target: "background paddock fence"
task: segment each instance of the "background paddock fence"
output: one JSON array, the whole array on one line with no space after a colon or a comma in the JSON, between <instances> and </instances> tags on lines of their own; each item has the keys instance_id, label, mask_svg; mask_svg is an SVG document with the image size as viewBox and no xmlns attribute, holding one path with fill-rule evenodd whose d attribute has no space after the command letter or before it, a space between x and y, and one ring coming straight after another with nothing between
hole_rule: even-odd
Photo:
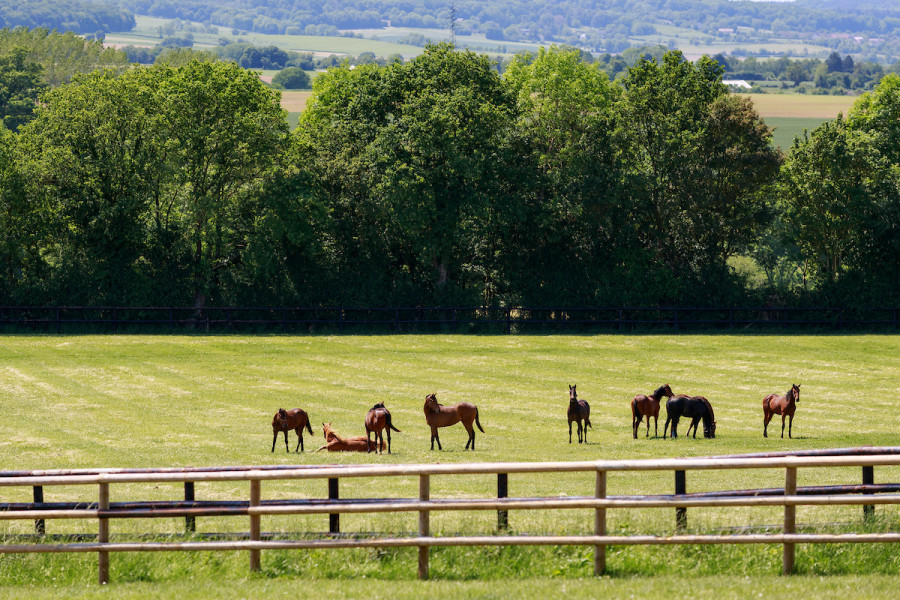
<instances>
[{"instance_id":1,"label":"background paddock fence","mask_svg":"<svg viewBox=\"0 0 900 600\"><path fill-rule=\"evenodd\" d=\"M544 463L497 463L335 466L255 466L204 468L62 470L0 472L0 488L33 487L34 503L0 503L0 520L35 520L34 536L9 536L0 543L0 553L98 553L98 581L108 583L110 554L121 552L186 551L248 551L251 570L260 570L263 550L342 548L418 548L418 578L429 578L429 552L432 547L469 546L570 545L593 546L595 575L606 570L606 546L615 545L742 544L783 544L783 573L793 572L796 544L841 543L900 543L900 532L823 534L797 532L796 506L863 506L863 521L872 517L876 505L900 505L900 483L874 484L875 466L900 466L900 447L866 448L695 458ZM783 532L694 535L685 533L688 508L765 507L784 507ZM534 535L509 533L509 510L588 509L594 510L594 531L583 535ZM687 473L714 470L745 470L750 469L784 469L785 488L687 493ZM594 496L507 497L509 476L566 472L595 473ZM611 509L675 508L674 535L617 535L607 532L607 513ZM114 519L185 517L186 541L109 541ZM418 513L418 534L400 535L340 534L339 514L405 512ZM429 516L437 511L498 511L497 532L491 535L432 536ZM417 498L339 498L340 478L419 477ZM671 471L676 475L674 495L607 496L608 478L620 472ZM433 498L431 492L432 477L497 475L497 498ZM297 539L262 534L262 517L280 515L329 515L329 532ZM120 484L154 484L184 483L185 501L111 502L111 487ZM327 499L301 499L261 500L263 487L291 480L323 480L327 481ZM863 484L797 487L797 471L806 468L839 468L861 467ZM249 534L234 536L207 534L210 539L196 539L196 518L208 516L249 516ZM247 481L249 500L205 501L194 500L194 482L232 482ZM98 519L98 534L76 536L80 541L53 542L45 521L59 519ZM54 486L96 486L96 502L48 502L45 488Z\"/></svg>"},{"instance_id":2,"label":"background paddock fence","mask_svg":"<svg viewBox=\"0 0 900 600\"><path fill-rule=\"evenodd\" d=\"M746 308L710 307L634 307L566 308L534 307L404 307L382 308L350 307L172 307L0 306L0 331L37 331L63 333L85 331L120 333L131 331L207 332L270 331L301 333L413 332L426 331L519 333L546 331L627 331L653 329L696 331L701 330L769 329L800 330L814 328L833 330L897 330L900 308L752 307Z\"/></svg>"}]
</instances>

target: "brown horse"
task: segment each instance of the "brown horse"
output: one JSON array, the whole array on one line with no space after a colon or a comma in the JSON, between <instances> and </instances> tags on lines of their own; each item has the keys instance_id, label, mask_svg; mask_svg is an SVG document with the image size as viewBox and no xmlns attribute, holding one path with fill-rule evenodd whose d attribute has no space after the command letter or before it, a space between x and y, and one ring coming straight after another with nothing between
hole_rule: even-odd
<instances>
[{"instance_id":1,"label":"brown horse","mask_svg":"<svg viewBox=\"0 0 900 600\"><path fill-rule=\"evenodd\" d=\"M800 384L792 384L792 388L783 396L773 394L766 396L763 401L764 419L764 437L767 437L767 427L774 414L782 415L782 424L781 437L783 437L785 422L785 416L789 417L788 427L789 431L789 438L791 438L791 431L793 418L796 408L796 403L799 402L800 390Z\"/></svg>"},{"instance_id":2,"label":"brown horse","mask_svg":"<svg viewBox=\"0 0 900 600\"><path fill-rule=\"evenodd\" d=\"M283 431L286 445L286 451L289 452L288 437L288 432L293 429L298 435L298 444L295 452L304 450L303 443L303 431L304 427L308 430L309 434L314 435L310 425L307 413L298 407L290 410L279 408L275 414L272 421L273 433L272 453L274 450L278 434Z\"/></svg>"},{"instance_id":3,"label":"brown horse","mask_svg":"<svg viewBox=\"0 0 900 600\"><path fill-rule=\"evenodd\" d=\"M390 412L386 409L383 403L378 403L369 410L365 418L366 440L370 440L370 432L374 432L376 447L380 442L382 449L384 445L383 431L387 430L387 445L388 453L391 454L391 429L397 432L401 432L392 425Z\"/></svg>"},{"instance_id":4,"label":"brown horse","mask_svg":"<svg viewBox=\"0 0 900 600\"><path fill-rule=\"evenodd\" d=\"M468 433L468 440L465 449L475 449L475 433L472 426L473 420L483 434L484 431L479 421L478 408L471 403L461 402L449 407L439 404L436 399L436 394L427 394L424 406L424 411L427 423L431 429L431 451L436 440L440 451L442 449L438 434L438 428L449 426L461 422Z\"/></svg>"},{"instance_id":5,"label":"brown horse","mask_svg":"<svg viewBox=\"0 0 900 600\"><path fill-rule=\"evenodd\" d=\"M331 423L323 423L323 434L327 443L318 449L317 452L325 449L330 452L341 451L345 451L368 452L372 450L376 450L378 447L375 443L362 436L357 436L345 438L338 435L331 426ZM381 450L385 449L383 441L381 445Z\"/></svg>"},{"instance_id":6,"label":"brown horse","mask_svg":"<svg viewBox=\"0 0 900 600\"><path fill-rule=\"evenodd\" d=\"M647 432L646 437L649 437L649 423L651 416L654 420L655 437L658 437L658 417L660 408L660 404L662 397L671 398L674 394L667 383L653 392L650 396L642 395L636 395L631 402L631 406L633 418L632 426L633 428L633 438L637 439L638 428L642 418L646 417L647 427Z\"/></svg>"},{"instance_id":7,"label":"brown horse","mask_svg":"<svg viewBox=\"0 0 900 600\"><path fill-rule=\"evenodd\" d=\"M592 427L589 416L590 414L590 406L586 401L577 399L576 385L569 386L570 399L567 413L569 432L569 443L572 444L572 424L575 420L577 427L577 434L579 443L582 443L582 432L584 443L587 443L586 436L586 428ZM584 426L581 425L584 420Z\"/></svg>"}]
</instances>

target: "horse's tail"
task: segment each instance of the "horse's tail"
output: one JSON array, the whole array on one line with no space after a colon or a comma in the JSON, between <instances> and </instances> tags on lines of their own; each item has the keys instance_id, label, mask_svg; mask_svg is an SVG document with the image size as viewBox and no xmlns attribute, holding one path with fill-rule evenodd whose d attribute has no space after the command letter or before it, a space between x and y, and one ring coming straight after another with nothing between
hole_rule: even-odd
<instances>
[{"instance_id":1,"label":"horse's tail","mask_svg":"<svg viewBox=\"0 0 900 600\"><path fill-rule=\"evenodd\" d=\"M389 412L385 414L386 418L386 423L388 428L393 430L396 432L401 432L400 430L393 426L392 422L392 418Z\"/></svg>"},{"instance_id":2,"label":"horse's tail","mask_svg":"<svg viewBox=\"0 0 900 600\"><path fill-rule=\"evenodd\" d=\"M311 427L311 425L309 421L307 419L306 428L311 436L315 434L314 433Z\"/></svg>"},{"instance_id":3,"label":"horse's tail","mask_svg":"<svg viewBox=\"0 0 900 600\"><path fill-rule=\"evenodd\" d=\"M590 407L588 403L584 401L585 411L585 427L591 427L592 429L592 425L590 421Z\"/></svg>"},{"instance_id":4,"label":"horse's tail","mask_svg":"<svg viewBox=\"0 0 900 600\"><path fill-rule=\"evenodd\" d=\"M475 418L475 422L479 430L483 433L484 433L484 431L480 423L479 418L479 414L478 409L476 406Z\"/></svg>"}]
</instances>

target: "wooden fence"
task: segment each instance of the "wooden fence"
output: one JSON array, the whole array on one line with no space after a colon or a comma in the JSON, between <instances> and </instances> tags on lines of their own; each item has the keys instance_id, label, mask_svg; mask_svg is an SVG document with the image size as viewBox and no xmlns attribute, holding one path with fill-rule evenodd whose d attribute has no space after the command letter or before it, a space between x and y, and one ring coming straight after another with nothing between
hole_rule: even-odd
<instances>
[{"instance_id":1,"label":"wooden fence","mask_svg":"<svg viewBox=\"0 0 900 600\"><path fill-rule=\"evenodd\" d=\"M111 332L140 331L209 331L350 332L483 331L513 333L548 331L627 331L660 328L669 330L760 329L897 330L900 308L894 307L861 309L839 308L781 308L761 307L739 308L659 308L637 307L577 308L505 307L306 308L298 307L210 307L199 309L187 307L95 307L73 306L44 307L0 306L0 331L54 331L58 333L83 330Z\"/></svg>"},{"instance_id":2,"label":"wooden fence","mask_svg":"<svg viewBox=\"0 0 900 600\"><path fill-rule=\"evenodd\" d=\"M32 543L0 543L0 553L48 553L97 552L100 583L109 582L109 554L119 552L186 551L249 551L251 571L260 569L261 550L277 549L418 547L418 577L428 579L430 547L460 546L575 545L594 547L594 573L605 572L607 545L736 544L783 544L783 573L794 571L795 544L900 542L900 532L826 534L797 532L796 506L863 505L865 517L871 516L875 505L900 505L900 484L874 484L874 466L900 466L900 448L867 448L816 451L802 455L739 456L643 460L570 462L336 466L271 466L170 469L122 469L0 472L0 488L33 487L35 503L0 503L0 520L35 520L36 540ZM225 515L249 517L249 533L244 539L134 542L110 542L112 519L185 517L187 530L192 530L196 517ZM744 507L783 507L784 519L782 533L754 533L691 535L683 532L689 507L717 508ZM509 510L536 510L585 509L594 510L594 531L579 535L510 535L507 530ZM685 481L687 471L775 469L784 470L784 488L773 490L746 490L685 494ZM589 472L595 475L594 495L505 498L509 475ZM612 535L607 532L608 509L674 508L677 521L674 535ZM388 512L418 512L418 534L381 537L370 535L338 536L340 514L381 513ZM430 534L430 514L439 511L497 511L499 532L495 535L439 537ZM344 478L411 477L419 477L418 498L338 498L338 482ZM609 475L643 471L671 471L675 474L676 494L649 496L607 496ZM431 477L478 475L492 474L498 477L498 498L431 498ZM329 531L310 539L287 539L261 535L261 518L267 515L329 515ZM185 483L186 501L110 503L110 485ZM261 488L283 480L328 479L329 499L276 500L262 501ZM797 469L863 467L863 485L797 488ZM98 519L96 541L47 543L46 519ZM194 501L193 482L223 482L247 481L250 501ZM96 503L45 503L45 486L96 486Z\"/></svg>"}]
</instances>

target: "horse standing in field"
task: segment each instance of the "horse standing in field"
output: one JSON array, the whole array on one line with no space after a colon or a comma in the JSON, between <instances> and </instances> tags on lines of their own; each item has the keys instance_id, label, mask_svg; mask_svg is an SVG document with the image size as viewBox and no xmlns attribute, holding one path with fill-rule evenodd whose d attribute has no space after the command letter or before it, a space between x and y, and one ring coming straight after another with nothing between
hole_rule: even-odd
<instances>
[{"instance_id":1,"label":"horse standing in field","mask_svg":"<svg viewBox=\"0 0 900 600\"><path fill-rule=\"evenodd\" d=\"M375 432L375 443L377 448L379 441L382 449L384 445L383 431L387 430L387 445L388 453L391 454L391 429L397 432L401 432L392 425L390 412L386 409L383 403L378 403L369 410L365 419L366 436L367 442L370 438L370 432Z\"/></svg>"},{"instance_id":2,"label":"horse standing in field","mask_svg":"<svg viewBox=\"0 0 900 600\"><path fill-rule=\"evenodd\" d=\"M715 438L716 423L713 410L710 403L705 397L699 396L690 397L685 395L677 395L666 402L667 418L664 428L664 439L670 422L672 423L671 438L677 438L677 427L679 420L682 416L693 419L685 435L690 436L691 427L695 428L693 438L696 438L698 422L703 419L705 438Z\"/></svg>"},{"instance_id":3,"label":"horse standing in field","mask_svg":"<svg viewBox=\"0 0 900 600\"><path fill-rule=\"evenodd\" d=\"M631 406L633 418L633 438L637 439L638 428L642 418L646 418L647 426L647 432L646 437L649 437L649 423L651 416L654 420L655 437L658 437L658 418L660 407L661 397L672 398L673 393L667 383L653 392L650 396L642 395L636 395L631 402Z\"/></svg>"},{"instance_id":4,"label":"horse standing in field","mask_svg":"<svg viewBox=\"0 0 900 600\"><path fill-rule=\"evenodd\" d=\"M576 385L571 385L569 388L570 399L567 413L569 432L569 443L572 444L572 423L576 421L577 429L578 442L582 444L582 434L584 443L587 443L586 436L586 428L592 427L589 416L590 414L590 407L587 401L577 399ZM584 420L584 426L581 425Z\"/></svg>"},{"instance_id":5,"label":"horse standing in field","mask_svg":"<svg viewBox=\"0 0 900 600\"><path fill-rule=\"evenodd\" d=\"M433 450L435 441L437 441L439 450L442 450L437 428L451 426L461 421L468 434L468 440L465 449L475 449L475 433L472 425L474 421L480 431L485 432L480 424L477 407L471 403L461 402L449 407L439 404L436 399L436 394L427 394L423 409L426 420L431 429L431 450Z\"/></svg>"},{"instance_id":6,"label":"horse standing in field","mask_svg":"<svg viewBox=\"0 0 900 600\"><path fill-rule=\"evenodd\" d=\"M331 426L331 423L323 423L323 434L325 438L326 444L318 449L317 452L324 449L330 452L343 451L369 452L378 448L377 444L362 436L357 436L345 438L338 435ZM384 450L384 441L381 444L381 450Z\"/></svg>"},{"instance_id":7,"label":"horse standing in field","mask_svg":"<svg viewBox=\"0 0 900 600\"><path fill-rule=\"evenodd\" d=\"M773 394L766 396L763 401L764 419L764 437L767 437L767 427L774 414L782 415L782 424L781 437L783 437L785 422L785 416L789 417L788 425L789 433L789 438L791 438L792 421L796 408L796 403L799 402L800 390L800 384L792 384L792 388L783 396Z\"/></svg>"},{"instance_id":8,"label":"horse standing in field","mask_svg":"<svg viewBox=\"0 0 900 600\"><path fill-rule=\"evenodd\" d=\"M289 452L288 437L288 432L293 429L298 435L298 444L295 452L304 450L303 441L303 429L306 428L310 435L314 435L310 425L307 413L298 407L290 410L279 408L272 420L273 436L272 452L274 452L276 442L279 432L284 432L286 451Z\"/></svg>"}]
</instances>

